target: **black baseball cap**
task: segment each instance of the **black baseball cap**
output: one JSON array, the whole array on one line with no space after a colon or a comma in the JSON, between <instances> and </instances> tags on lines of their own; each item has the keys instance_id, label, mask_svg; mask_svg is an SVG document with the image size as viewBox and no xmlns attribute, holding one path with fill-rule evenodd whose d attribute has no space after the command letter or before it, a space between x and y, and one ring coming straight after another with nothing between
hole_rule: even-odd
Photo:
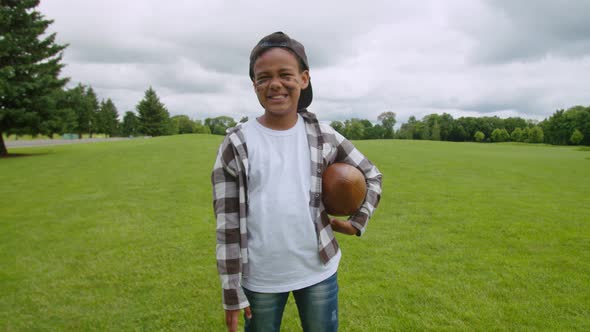
<instances>
[{"instance_id":1,"label":"black baseball cap","mask_svg":"<svg viewBox=\"0 0 590 332\"><path fill-rule=\"evenodd\" d=\"M261 39L252 51L250 55L249 74L252 81L254 81L254 72L253 70L254 64L258 57L268 50L272 48L278 47L287 49L297 56L301 65L304 70L309 70L308 62L304 47L301 43L291 38L283 32L275 32ZM313 97L311 82L309 81L307 88L301 91L297 107L298 111L306 108L311 104Z\"/></svg>"}]
</instances>

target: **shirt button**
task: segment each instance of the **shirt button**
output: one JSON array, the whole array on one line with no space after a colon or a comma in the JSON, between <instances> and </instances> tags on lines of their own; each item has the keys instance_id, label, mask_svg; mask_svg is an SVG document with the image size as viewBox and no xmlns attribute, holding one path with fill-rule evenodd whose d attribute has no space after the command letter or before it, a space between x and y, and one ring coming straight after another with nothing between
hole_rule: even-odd
<instances>
[{"instance_id":1,"label":"shirt button","mask_svg":"<svg viewBox=\"0 0 590 332\"><path fill-rule=\"evenodd\" d=\"M318 194L317 192L315 195L316 198L319 198L320 196L319 192Z\"/></svg>"},{"instance_id":2,"label":"shirt button","mask_svg":"<svg viewBox=\"0 0 590 332\"><path fill-rule=\"evenodd\" d=\"M318 168L317 173L321 173L322 170L320 169L322 168Z\"/></svg>"}]
</instances>

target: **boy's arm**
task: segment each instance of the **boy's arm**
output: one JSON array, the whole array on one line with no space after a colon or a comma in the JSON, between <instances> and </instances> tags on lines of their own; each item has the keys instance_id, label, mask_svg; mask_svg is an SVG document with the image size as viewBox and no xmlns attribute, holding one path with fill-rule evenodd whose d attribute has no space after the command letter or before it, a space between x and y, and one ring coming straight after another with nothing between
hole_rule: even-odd
<instances>
[{"instance_id":1,"label":"boy's arm","mask_svg":"<svg viewBox=\"0 0 590 332\"><path fill-rule=\"evenodd\" d=\"M334 130L335 137L338 143L336 161L340 162L344 162L353 166L360 170L365 175L367 186L367 191L365 200L358 211L348 219L351 223L358 231L356 235L361 237L365 230L369 219L378 205L381 197L381 191L382 175L374 164L365 157L360 151L355 148L353 144L340 134Z\"/></svg>"},{"instance_id":2,"label":"boy's arm","mask_svg":"<svg viewBox=\"0 0 590 332\"><path fill-rule=\"evenodd\" d=\"M212 173L211 179L213 187L213 202L217 225L216 230L217 243L216 250L217 266L222 285L223 295L223 306L225 310L233 310L245 308L249 305L241 286L241 279L242 267L240 253L239 203L239 187L237 174L232 170L225 166L229 163L222 158L233 155L232 148L229 144L222 144L219 150L215 164Z\"/></svg>"}]
</instances>

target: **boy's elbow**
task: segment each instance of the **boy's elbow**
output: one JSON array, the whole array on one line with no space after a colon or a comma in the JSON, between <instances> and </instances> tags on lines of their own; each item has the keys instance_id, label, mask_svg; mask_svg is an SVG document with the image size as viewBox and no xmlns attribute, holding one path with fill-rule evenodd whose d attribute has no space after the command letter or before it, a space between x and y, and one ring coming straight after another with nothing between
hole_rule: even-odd
<instances>
[{"instance_id":1,"label":"boy's elbow","mask_svg":"<svg viewBox=\"0 0 590 332\"><path fill-rule=\"evenodd\" d=\"M239 228L231 228L227 229L223 228L218 228L216 233L217 237L217 243L223 245L240 243L240 239L241 235L240 230Z\"/></svg>"}]
</instances>

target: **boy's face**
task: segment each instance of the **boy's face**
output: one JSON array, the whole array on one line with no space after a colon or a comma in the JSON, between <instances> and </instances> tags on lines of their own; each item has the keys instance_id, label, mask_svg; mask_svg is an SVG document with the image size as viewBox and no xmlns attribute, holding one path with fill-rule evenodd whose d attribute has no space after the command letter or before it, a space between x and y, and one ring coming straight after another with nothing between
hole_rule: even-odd
<instances>
[{"instance_id":1,"label":"boy's face","mask_svg":"<svg viewBox=\"0 0 590 332\"><path fill-rule=\"evenodd\" d=\"M294 54L287 50L282 48L272 48L261 55L256 61L253 67L254 76L254 80L253 84L258 98L266 111L276 116L281 116L290 114L297 111L297 107L301 90L307 88L309 81L309 73L307 69L301 72L298 60Z\"/></svg>"}]
</instances>

